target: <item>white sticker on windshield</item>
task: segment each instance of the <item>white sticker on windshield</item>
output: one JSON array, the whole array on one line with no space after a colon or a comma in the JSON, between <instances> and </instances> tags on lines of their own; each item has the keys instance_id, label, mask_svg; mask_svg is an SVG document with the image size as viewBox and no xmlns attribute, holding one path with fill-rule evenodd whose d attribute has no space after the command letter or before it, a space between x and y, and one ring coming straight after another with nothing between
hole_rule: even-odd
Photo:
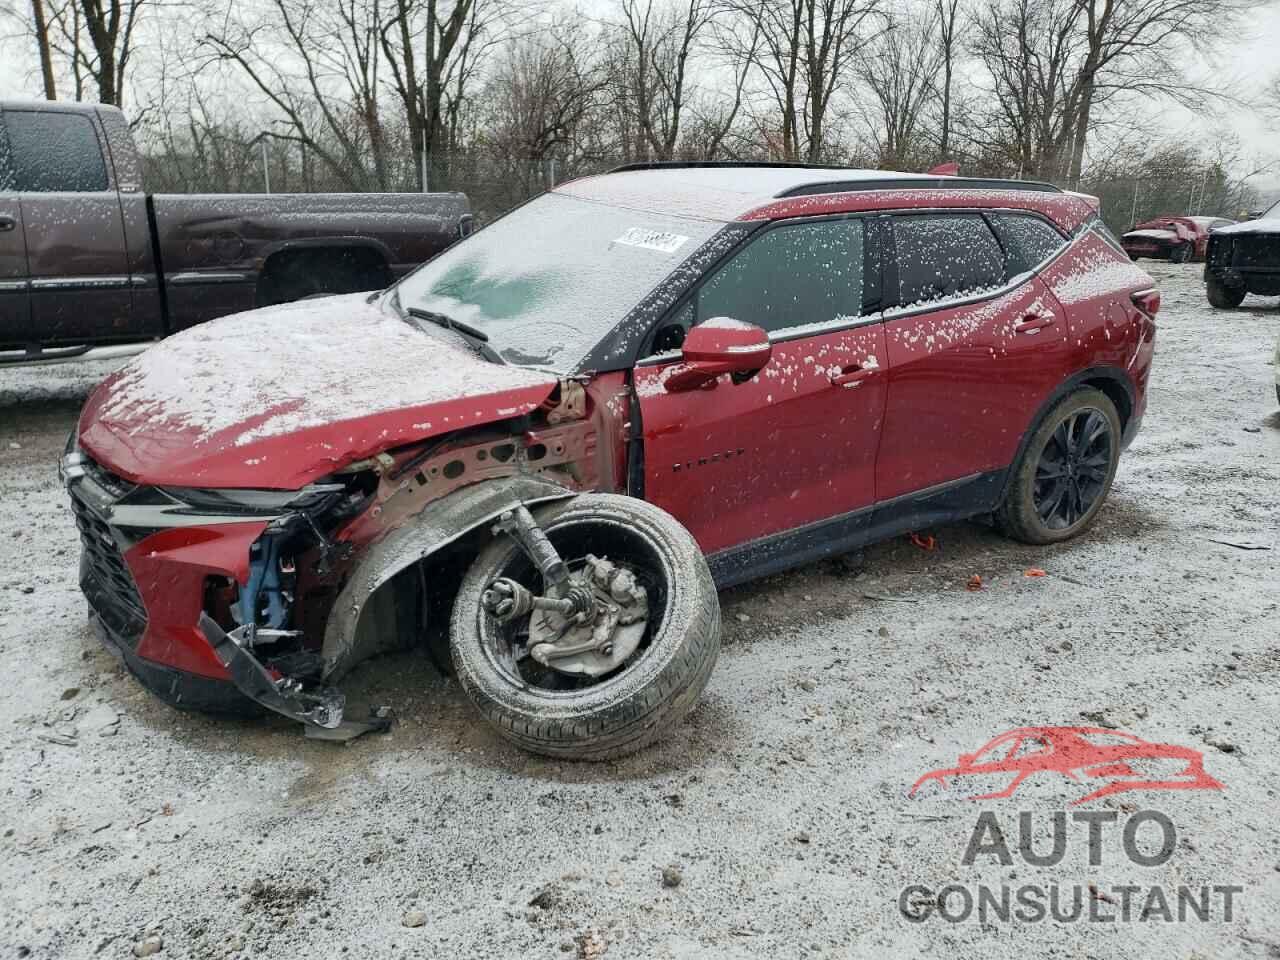
<instances>
[{"instance_id":1,"label":"white sticker on windshield","mask_svg":"<svg viewBox=\"0 0 1280 960\"><path fill-rule=\"evenodd\" d=\"M633 227L628 229L618 238L613 242L632 246L655 250L671 254L688 241L689 237L682 235Z\"/></svg>"}]
</instances>

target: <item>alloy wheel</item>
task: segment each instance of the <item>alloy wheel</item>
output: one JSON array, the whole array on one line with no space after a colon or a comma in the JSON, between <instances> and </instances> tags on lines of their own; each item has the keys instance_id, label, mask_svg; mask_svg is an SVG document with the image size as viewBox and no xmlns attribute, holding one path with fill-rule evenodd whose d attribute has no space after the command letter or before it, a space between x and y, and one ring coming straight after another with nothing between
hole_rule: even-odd
<instances>
[{"instance_id":1,"label":"alloy wheel","mask_svg":"<svg viewBox=\"0 0 1280 960\"><path fill-rule=\"evenodd\" d=\"M1073 527L1089 514L1104 491L1114 450L1114 438L1108 418L1098 409L1087 407L1072 412L1056 427L1045 445L1036 468L1033 501L1041 521L1051 530L1064 530Z\"/></svg>"}]
</instances>

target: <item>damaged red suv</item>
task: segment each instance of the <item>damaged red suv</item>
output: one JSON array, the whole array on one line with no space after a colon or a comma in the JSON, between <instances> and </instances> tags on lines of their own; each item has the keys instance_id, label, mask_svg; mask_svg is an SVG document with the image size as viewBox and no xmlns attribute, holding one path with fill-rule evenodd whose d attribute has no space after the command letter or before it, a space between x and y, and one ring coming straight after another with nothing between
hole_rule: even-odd
<instances>
[{"instance_id":1,"label":"damaged red suv","mask_svg":"<svg viewBox=\"0 0 1280 960\"><path fill-rule=\"evenodd\" d=\"M717 659L720 623L716 589L932 524L986 514L1019 540L1044 544L1075 536L1094 520L1143 413L1159 296L1099 221L1094 200L1043 185L789 166L637 166L561 185L467 238L383 293L312 300L237 315L175 335L129 363L91 395L61 466L83 539L81 582L95 622L141 682L173 705L211 711L269 708L313 726L343 725L342 675L365 657L443 636L467 695L501 734L533 752L587 759L622 755L658 737L694 705Z\"/></svg>"}]
</instances>

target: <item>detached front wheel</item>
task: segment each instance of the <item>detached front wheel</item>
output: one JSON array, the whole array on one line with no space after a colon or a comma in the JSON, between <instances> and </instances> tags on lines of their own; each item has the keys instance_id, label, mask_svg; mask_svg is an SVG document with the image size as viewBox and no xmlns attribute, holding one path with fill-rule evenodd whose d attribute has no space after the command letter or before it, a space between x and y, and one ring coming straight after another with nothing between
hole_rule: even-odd
<instances>
[{"instance_id":1,"label":"detached front wheel","mask_svg":"<svg viewBox=\"0 0 1280 960\"><path fill-rule=\"evenodd\" d=\"M530 752L568 759L603 760L630 754L664 735L692 709L709 678L720 648L720 614L717 595L706 561L691 534L664 510L643 501L619 495L586 494L523 514L523 508L502 520L503 529L481 552L460 586L451 623L452 658L459 678L470 699L500 734Z\"/></svg>"}]
</instances>

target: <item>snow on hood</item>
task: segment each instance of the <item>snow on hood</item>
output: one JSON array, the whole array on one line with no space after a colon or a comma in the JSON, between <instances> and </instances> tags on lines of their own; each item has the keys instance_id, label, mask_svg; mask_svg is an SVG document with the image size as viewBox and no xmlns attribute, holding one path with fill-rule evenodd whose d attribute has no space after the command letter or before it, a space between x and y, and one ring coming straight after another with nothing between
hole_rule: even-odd
<instances>
[{"instance_id":1,"label":"snow on hood","mask_svg":"<svg viewBox=\"0 0 1280 960\"><path fill-rule=\"evenodd\" d=\"M233 315L179 333L144 352L107 379L91 396L80 419L80 442L98 462L130 480L158 485L294 489L345 464L415 440L523 414L535 409L553 390L557 379L543 372L488 362L460 344L408 324L357 294L294 303Z\"/></svg>"},{"instance_id":2,"label":"snow on hood","mask_svg":"<svg viewBox=\"0 0 1280 960\"><path fill-rule=\"evenodd\" d=\"M1280 217L1267 217L1249 221L1242 222L1226 227L1218 228L1213 231L1214 235L1279 234L1280 234Z\"/></svg>"}]
</instances>

